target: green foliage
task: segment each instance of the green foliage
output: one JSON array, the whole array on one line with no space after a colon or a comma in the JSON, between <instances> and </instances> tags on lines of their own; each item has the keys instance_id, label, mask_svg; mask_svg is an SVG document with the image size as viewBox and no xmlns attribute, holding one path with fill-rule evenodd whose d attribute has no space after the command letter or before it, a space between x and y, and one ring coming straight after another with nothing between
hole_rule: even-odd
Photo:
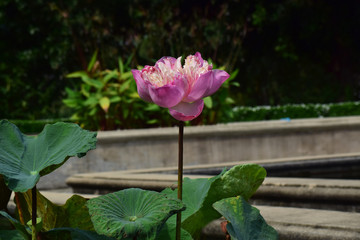
<instances>
[{"instance_id":1,"label":"green foliage","mask_svg":"<svg viewBox=\"0 0 360 240\"><path fill-rule=\"evenodd\" d=\"M72 73L67 75L68 78L80 78L82 82L79 89L74 89L66 88L68 97L62 101L75 112L71 119L77 122L84 128L92 130L107 130L142 127L146 127L166 121L170 117L161 117L159 121L154 115L162 116L163 109L152 106L153 104L143 102L139 97L137 93L136 85L129 67L130 57L125 64L119 59L118 69L112 70L99 70L99 61L96 61L97 53L95 53L92 58L88 66L87 71L81 71Z\"/></svg>"},{"instance_id":2,"label":"green foliage","mask_svg":"<svg viewBox=\"0 0 360 240\"><path fill-rule=\"evenodd\" d=\"M89 216L88 208L85 205L87 200L81 196L75 195L68 199L64 205L60 206L53 203L45 197L37 190L36 198L37 196L37 216L42 219L43 223L40 231L45 232L55 228L62 228L67 227L74 228L78 228L84 230L91 231L95 230ZM17 203L17 209L21 212L24 222L27 222L31 220L31 216L32 196L31 190L24 193L17 193L18 202Z\"/></svg>"},{"instance_id":3,"label":"green foliage","mask_svg":"<svg viewBox=\"0 0 360 240\"><path fill-rule=\"evenodd\" d=\"M184 204L179 200L175 198L170 198L163 194L157 192L131 188L117 192L94 198L88 201L87 205L89 209L94 226L97 232L118 239L155 239L156 235L169 217L185 209Z\"/></svg>"},{"instance_id":4,"label":"green foliage","mask_svg":"<svg viewBox=\"0 0 360 240\"><path fill-rule=\"evenodd\" d=\"M266 175L265 169L257 165L251 164L247 164L245 165L239 165L234 167L229 170L209 179L206 178L194 179L185 178L183 185L183 201L188 208L182 213L182 227L196 239L199 237L201 229L206 226L210 222L222 216L211 206L216 202L224 198L236 196L241 196L247 200L251 197L262 183ZM174 226L175 218L173 217L166 223L168 226L166 230L170 232L170 235L174 235L175 231ZM178 193L174 190L166 189L162 192L174 196Z\"/></svg>"},{"instance_id":5,"label":"green foliage","mask_svg":"<svg viewBox=\"0 0 360 240\"><path fill-rule=\"evenodd\" d=\"M328 117L347 116L360 115L360 102L344 102L346 103L331 104L327 106L326 105L324 106L323 107L324 116Z\"/></svg>"},{"instance_id":6,"label":"green foliage","mask_svg":"<svg viewBox=\"0 0 360 240\"><path fill-rule=\"evenodd\" d=\"M31 230L28 226L23 224L18 220L14 218L7 213L2 211L0 211L0 215L6 218L11 224L15 229L13 233L14 233L16 239L20 236L24 239L26 240L30 240ZM3 234L7 234L5 235L11 234L7 231L13 228L8 229L4 228L6 229L0 229L0 236ZM5 233L2 232L5 230Z\"/></svg>"},{"instance_id":7,"label":"green foliage","mask_svg":"<svg viewBox=\"0 0 360 240\"><path fill-rule=\"evenodd\" d=\"M40 233L41 239L48 240L70 240L74 239L79 240L113 240L115 239L100 235L99 236L96 232L82 229L74 228L76 225L72 227L61 227L52 229L48 231L44 231L44 228ZM83 214L78 215L79 210L72 209L67 207L69 202L74 202L74 198L70 198L64 206L56 206L47 200L41 203L50 203L51 207L43 206L51 213L43 212L44 209L41 209L41 214L49 215L53 215L53 219L47 218L48 224L59 226L62 225L69 225L69 221L86 221L91 224L90 216L87 210L83 213L88 215L85 219ZM15 219L5 212L0 211L0 216L3 216L10 222L13 227L4 228L0 226L0 239L13 240L19 240L17 239L26 240L31 240L31 229L27 226L22 224L16 219ZM59 214L59 211L66 211L67 215ZM82 207L81 211L86 210ZM74 219L67 219L69 218L76 218ZM55 211L54 208L58 208ZM55 221L60 221L59 223ZM73 212L71 211L76 210Z\"/></svg>"},{"instance_id":8,"label":"green foliage","mask_svg":"<svg viewBox=\"0 0 360 240\"><path fill-rule=\"evenodd\" d=\"M278 239L278 235L276 231L270 226L266 222L260 214L260 211L245 201L245 199L241 197L236 197L226 198L219 201L213 204L213 207L220 213L228 220L227 229L230 235L233 240L274 240Z\"/></svg>"},{"instance_id":9,"label":"green foliage","mask_svg":"<svg viewBox=\"0 0 360 240\"><path fill-rule=\"evenodd\" d=\"M172 217L170 217L157 236L157 240L177 240L176 237L176 217L174 216ZM181 230L181 234L180 239L183 240L193 240L193 238L190 233L185 230L182 227Z\"/></svg>"},{"instance_id":10,"label":"green foliage","mask_svg":"<svg viewBox=\"0 0 360 240\"><path fill-rule=\"evenodd\" d=\"M71 156L83 156L88 151L95 148L96 142L96 133L89 132L80 128L76 124L64 123L60 122L52 125L47 125L39 135L35 136L24 135L15 125L5 120L0 120L0 140L1 144L0 153L0 173L4 176L5 182L10 189L16 192L24 192L34 187L41 176L48 174L60 166Z\"/></svg>"},{"instance_id":11,"label":"green foliage","mask_svg":"<svg viewBox=\"0 0 360 240\"><path fill-rule=\"evenodd\" d=\"M64 240L70 239L69 240L114 240L116 239L105 236L97 234L96 232L83 230L82 229L72 228L57 228L49 231L43 234L44 235L46 240L51 240L55 239Z\"/></svg>"},{"instance_id":12,"label":"green foliage","mask_svg":"<svg viewBox=\"0 0 360 240\"><path fill-rule=\"evenodd\" d=\"M269 120L287 119L312 118L324 117L347 116L351 116L360 115L360 102L343 102L345 103L323 104L296 104L280 106L268 106L246 107L237 107L233 108L234 117L227 122L234 121L246 121Z\"/></svg>"},{"instance_id":13,"label":"green foliage","mask_svg":"<svg viewBox=\"0 0 360 240\"><path fill-rule=\"evenodd\" d=\"M13 240L25 240L23 239L27 240L29 238L25 238L22 234L21 236L21 233L16 230L0 230L0 239Z\"/></svg>"}]
</instances>

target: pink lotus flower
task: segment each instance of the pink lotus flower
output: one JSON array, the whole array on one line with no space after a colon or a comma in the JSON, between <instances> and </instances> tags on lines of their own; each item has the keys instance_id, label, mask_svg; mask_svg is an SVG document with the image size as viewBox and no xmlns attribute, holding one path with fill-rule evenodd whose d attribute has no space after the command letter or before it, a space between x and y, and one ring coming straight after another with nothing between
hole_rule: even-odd
<instances>
[{"instance_id":1,"label":"pink lotus flower","mask_svg":"<svg viewBox=\"0 0 360 240\"><path fill-rule=\"evenodd\" d=\"M164 57L157 61L155 66L146 66L141 70L131 70L137 85L137 90L140 97L147 102L152 102L164 108L168 108L171 115L176 119L182 121L189 121L199 116L203 109L204 105L202 98L209 96L216 92L225 80L229 78L229 74L223 70L212 69L212 65L202 59L201 54L197 52L195 55L189 55L185 60L184 66L181 65L181 57L177 58L169 57Z\"/></svg>"}]
</instances>

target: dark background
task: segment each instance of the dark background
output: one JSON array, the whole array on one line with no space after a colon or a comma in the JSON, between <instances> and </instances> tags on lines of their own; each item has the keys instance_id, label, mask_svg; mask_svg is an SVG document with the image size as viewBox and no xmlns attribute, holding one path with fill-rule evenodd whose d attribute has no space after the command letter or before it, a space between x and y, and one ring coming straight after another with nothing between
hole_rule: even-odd
<instances>
[{"instance_id":1,"label":"dark background","mask_svg":"<svg viewBox=\"0 0 360 240\"><path fill-rule=\"evenodd\" d=\"M125 0L121 1L107 0L74 0L52 1L34 0L30 1L16 0L1 0L0 8L0 118L21 119L31 119L65 117L69 116L71 111L64 106L62 100L65 96L65 87L75 87L77 83L64 77L67 73L85 69L93 53L97 50L102 69L111 69L116 67L118 57L126 59L132 56L131 66L150 64L165 55L177 57L200 52L205 59L210 58L219 66L224 66L228 72L239 70L236 80L241 86L230 89L232 97L238 106L277 105L303 103L332 103L359 100L360 47L360 1L299 1L294 0L272 1L265 0L243 1L195 1Z\"/></svg>"}]
</instances>

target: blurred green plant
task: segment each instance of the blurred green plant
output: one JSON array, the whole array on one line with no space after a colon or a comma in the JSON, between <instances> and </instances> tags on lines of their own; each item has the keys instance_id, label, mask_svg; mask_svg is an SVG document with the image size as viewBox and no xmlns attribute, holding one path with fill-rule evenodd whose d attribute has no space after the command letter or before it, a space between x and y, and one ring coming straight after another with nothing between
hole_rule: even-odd
<instances>
[{"instance_id":1,"label":"blurred green plant","mask_svg":"<svg viewBox=\"0 0 360 240\"><path fill-rule=\"evenodd\" d=\"M124 65L120 57L118 61L118 68L113 70L101 70L97 56L97 52L95 52L92 57L86 71L78 71L67 75L68 78L74 78L81 79L80 89L75 89L65 88L68 96L62 101L76 112L72 115L71 119L79 123L84 128L94 130L107 130L119 128L127 128L136 127L134 123L142 118L142 114L138 111L134 111L138 105L142 105L141 101L137 101L139 98L136 91L136 87L130 69L128 65L131 60L131 56Z\"/></svg>"}]
</instances>

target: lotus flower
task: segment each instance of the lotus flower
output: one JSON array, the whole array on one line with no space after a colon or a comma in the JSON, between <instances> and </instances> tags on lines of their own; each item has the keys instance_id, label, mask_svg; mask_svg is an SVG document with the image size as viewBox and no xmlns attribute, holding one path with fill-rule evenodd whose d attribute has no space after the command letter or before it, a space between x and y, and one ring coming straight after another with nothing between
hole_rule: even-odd
<instances>
[{"instance_id":1,"label":"lotus flower","mask_svg":"<svg viewBox=\"0 0 360 240\"><path fill-rule=\"evenodd\" d=\"M147 102L153 102L161 107L168 108L171 115L176 119L182 121L189 121L194 119L200 115L204 106L204 102L202 98L209 96L216 92L225 80L229 78L229 74L223 70L212 69L212 65L202 59L201 54L197 52L195 55L189 55L185 60L184 66L181 65L181 57L177 58L169 57L164 57L157 61L154 66L146 66L141 70L131 70L137 85L137 90L140 97Z\"/></svg>"}]
</instances>

